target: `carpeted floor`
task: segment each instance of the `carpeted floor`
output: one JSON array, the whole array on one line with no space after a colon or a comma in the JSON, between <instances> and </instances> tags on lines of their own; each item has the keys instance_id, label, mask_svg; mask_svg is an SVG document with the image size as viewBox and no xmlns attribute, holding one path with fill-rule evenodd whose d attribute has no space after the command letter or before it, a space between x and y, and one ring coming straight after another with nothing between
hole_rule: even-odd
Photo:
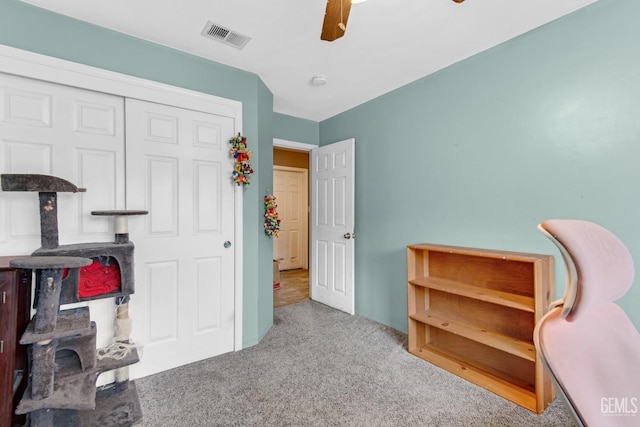
<instances>
[{"instance_id":1,"label":"carpeted floor","mask_svg":"<svg viewBox=\"0 0 640 427\"><path fill-rule=\"evenodd\" d=\"M144 417L139 426L159 427L184 426L457 426L463 427L514 426L572 426L572 420L566 407L558 399L540 416L409 354L406 349L406 335L360 316L351 316L312 301L277 308L274 312L274 326L258 345L235 353L230 353L141 379L135 380Z\"/></svg>"}]
</instances>

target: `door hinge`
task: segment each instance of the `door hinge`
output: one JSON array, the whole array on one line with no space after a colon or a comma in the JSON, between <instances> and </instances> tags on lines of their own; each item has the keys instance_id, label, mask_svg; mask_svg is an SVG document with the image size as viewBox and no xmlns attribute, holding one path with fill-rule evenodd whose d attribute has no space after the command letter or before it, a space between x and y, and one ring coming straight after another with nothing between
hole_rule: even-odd
<instances>
[{"instance_id":1,"label":"door hinge","mask_svg":"<svg viewBox=\"0 0 640 427\"><path fill-rule=\"evenodd\" d=\"M2 294L1 298L3 306L6 302L6 291L3 291Z\"/></svg>"},{"instance_id":2,"label":"door hinge","mask_svg":"<svg viewBox=\"0 0 640 427\"><path fill-rule=\"evenodd\" d=\"M4 348L4 341L2 340L0 340L0 354L2 354L4 349L3 346Z\"/></svg>"}]
</instances>

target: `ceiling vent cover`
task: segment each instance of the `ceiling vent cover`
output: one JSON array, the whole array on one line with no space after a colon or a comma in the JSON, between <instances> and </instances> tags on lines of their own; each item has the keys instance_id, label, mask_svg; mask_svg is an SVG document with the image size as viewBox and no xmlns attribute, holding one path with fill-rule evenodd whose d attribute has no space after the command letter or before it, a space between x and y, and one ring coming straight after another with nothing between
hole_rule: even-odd
<instances>
[{"instance_id":1,"label":"ceiling vent cover","mask_svg":"<svg viewBox=\"0 0 640 427\"><path fill-rule=\"evenodd\" d=\"M251 39L251 38L234 31L215 23L208 21L207 24L201 33L204 36L234 47L241 50Z\"/></svg>"}]
</instances>

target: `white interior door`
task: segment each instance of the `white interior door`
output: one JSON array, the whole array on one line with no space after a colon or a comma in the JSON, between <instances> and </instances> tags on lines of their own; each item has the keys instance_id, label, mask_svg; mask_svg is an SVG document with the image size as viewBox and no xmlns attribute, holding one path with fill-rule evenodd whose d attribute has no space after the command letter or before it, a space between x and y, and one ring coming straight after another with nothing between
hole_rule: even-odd
<instances>
[{"instance_id":1,"label":"white interior door","mask_svg":"<svg viewBox=\"0 0 640 427\"><path fill-rule=\"evenodd\" d=\"M311 211L311 265L310 272L311 284L310 293L312 299L351 314L355 314L354 283L354 211L355 167L355 139L351 139L312 149L311 154L311 192L312 196Z\"/></svg>"},{"instance_id":2,"label":"white interior door","mask_svg":"<svg viewBox=\"0 0 640 427\"><path fill-rule=\"evenodd\" d=\"M86 193L58 193L58 220L60 244L113 240L112 222L89 214L91 210L117 209L124 207L124 100L120 97L0 73L0 173L24 173L54 175L86 189ZM2 213L0 224L0 252L8 254L28 254L40 247L40 231L38 199L37 193L3 192L0 197Z\"/></svg>"},{"instance_id":3,"label":"white interior door","mask_svg":"<svg viewBox=\"0 0 640 427\"><path fill-rule=\"evenodd\" d=\"M125 200L124 183L124 99L121 97L0 73L0 173L41 174L57 176L86 189L86 193L58 193L58 227L60 244L114 240L113 222L110 218L91 216L93 210L123 209ZM33 192L0 192L0 255L28 255L41 246L38 195ZM91 317L97 324L97 347L105 347L113 340L114 308L114 297L72 305L89 305ZM110 382L113 374L107 372L99 378L100 384Z\"/></svg>"},{"instance_id":4,"label":"white interior door","mask_svg":"<svg viewBox=\"0 0 640 427\"><path fill-rule=\"evenodd\" d=\"M231 178L233 163L229 153L228 140L233 136L234 124L231 118L140 101L127 99L126 105L127 131L126 155L127 185L127 209L148 209L149 216L130 220L132 239L136 245L136 292L131 301L134 342L144 345L142 361L130 368L132 377L140 377L234 350L234 247L234 190ZM143 319L144 328L136 328L136 318Z\"/></svg>"},{"instance_id":5,"label":"white interior door","mask_svg":"<svg viewBox=\"0 0 640 427\"><path fill-rule=\"evenodd\" d=\"M280 232L274 240L274 258L278 260L280 270L303 269L308 269L308 173L307 169L278 166L274 166L274 193L278 207L279 219L281 219Z\"/></svg>"}]
</instances>

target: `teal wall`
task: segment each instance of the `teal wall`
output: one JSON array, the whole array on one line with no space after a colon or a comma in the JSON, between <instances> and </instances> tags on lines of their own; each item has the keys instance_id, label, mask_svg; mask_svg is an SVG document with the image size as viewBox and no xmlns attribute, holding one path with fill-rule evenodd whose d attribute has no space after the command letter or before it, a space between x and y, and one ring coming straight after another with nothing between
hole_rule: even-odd
<instances>
[{"instance_id":1,"label":"teal wall","mask_svg":"<svg viewBox=\"0 0 640 427\"><path fill-rule=\"evenodd\" d=\"M243 348L258 344L273 324L273 271L272 267L273 249L271 240L264 232L264 198L266 188L271 188L273 184L273 95L259 77L253 81L252 92L256 94L255 99L243 104L243 110L245 135L257 135L252 139L248 139L249 147L253 152L251 163L255 172L252 176L250 185L244 187L243 257L244 261L243 277ZM246 120L247 116L257 118L248 124Z\"/></svg>"},{"instance_id":2,"label":"teal wall","mask_svg":"<svg viewBox=\"0 0 640 427\"><path fill-rule=\"evenodd\" d=\"M118 72L243 102L243 131L254 154L253 165L258 165L257 171L252 178L252 184L244 190L244 281L243 346L249 346L257 343L271 326L272 300L265 296L266 290L272 291L272 271L262 267L272 260L271 244L266 244L262 228L263 202L263 188L272 186L271 169L273 127L272 95L258 76L230 67L63 16L13 0L0 0L0 44Z\"/></svg>"},{"instance_id":3,"label":"teal wall","mask_svg":"<svg viewBox=\"0 0 640 427\"><path fill-rule=\"evenodd\" d=\"M310 144L315 145L319 145L319 123L314 121L309 120L278 113L274 113L274 138Z\"/></svg>"},{"instance_id":4,"label":"teal wall","mask_svg":"<svg viewBox=\"0 0 640 427\"><path fill-rule=\"evenodd\" d=\"M259 186L255 186L260 200L257 215L259 219L258 223L259 249L258 263L259 277L268 277L268 282L263 280L259 281L257 315L258 339L262 338L273 324L273 237L268 236L264 230L264 195L273 194L273 139L274 135L273 122L273 95L260 79L258 85L258 96L259 102L258 107L260 154L257 162L259 178Z\"/></svg>"},{"instance_id":5,"label":"teal wall","mask_svg":"<svg viewBox=\"0 0 640 427\"><path fill-rule=\"evenodd\" d=\"M406 244L424 242L553 254L556 258L556 297L560 297L564 288L564 267L554 245L535 228L538 223L547 218L580 218L598 222L618 235L632 251L640 277L640 165L640 3L636 0L603 0L542 27L320 123L320 145L352 137L356 138L356 312L406 332ZM640 330L640 280L636 280L635 286L619 303Z\"/></svg>"}]
</instances>

